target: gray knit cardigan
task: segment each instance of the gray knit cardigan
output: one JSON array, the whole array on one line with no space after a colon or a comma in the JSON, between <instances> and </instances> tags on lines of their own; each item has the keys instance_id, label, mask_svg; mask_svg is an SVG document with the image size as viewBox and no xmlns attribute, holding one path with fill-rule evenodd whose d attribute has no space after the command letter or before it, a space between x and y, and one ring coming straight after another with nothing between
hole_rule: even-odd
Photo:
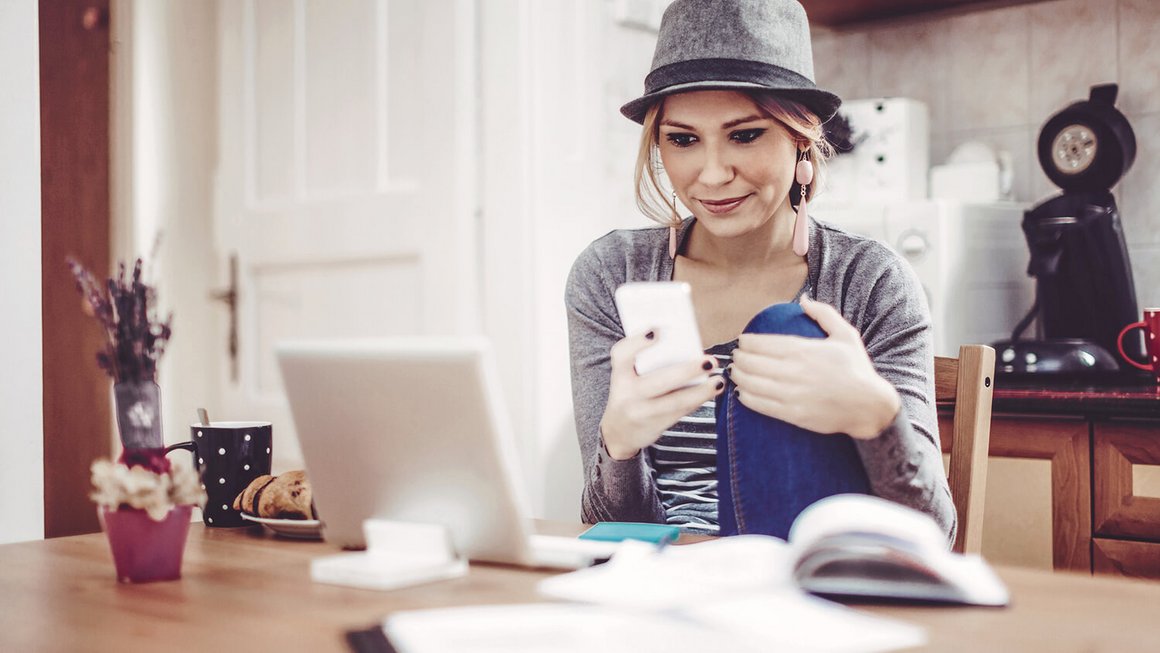
<instances>
[{"instance_id":1,"label":"gray knit cardigan","mask_svg":"<svg viewBox=\"0 0 1160 653\"><path fill-rule=\"evenodd\" d=\"M808 256L808 278L803 290L813 298L835 307L860 333L877 372L897 388L903 405L895 421L874 439L855 441L874 494L930 514L953 542L957 520L942 462L934 397L931 319L924 292L912 270L895 252L878 242L811 219ZM668 254L667 227L614 231L593 242L575 261L567 283L565 297L569 329L573 401L584 475L580 517L587 523L602 521L665 521L647 451L623 462L612 459L601 444L599 424L608 400L611 346L624 336L613 300L614 289L628 281L672 280L673 263ZM696 221L689 217L678 231L682 247Z\"/></svg>"}]
</instances>

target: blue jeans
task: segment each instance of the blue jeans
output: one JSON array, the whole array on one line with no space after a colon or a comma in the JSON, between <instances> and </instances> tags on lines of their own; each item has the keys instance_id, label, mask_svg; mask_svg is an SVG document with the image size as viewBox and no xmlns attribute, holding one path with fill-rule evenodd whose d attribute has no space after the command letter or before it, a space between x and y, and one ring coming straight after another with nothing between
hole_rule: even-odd
<instances>
[{"instance_id":1,"label":"blue jeans","mask_svg":"<svg viewBox=\"0 0 1160 653\"><path fill-rule=\"evenodd\" d=\"M870 493L868 478L852 439L846 435L822 435L756 412L741 404L735 396L735 384L726 376L726 388L717 400L717 465L720 535L759 533L785 538L794 519L803 509L821 498L842 493ZM744 333L784 334L818 338L826 337L824 331L795 302L770 306L757 315L745 328Z\"/></svg>"}]
</instances>

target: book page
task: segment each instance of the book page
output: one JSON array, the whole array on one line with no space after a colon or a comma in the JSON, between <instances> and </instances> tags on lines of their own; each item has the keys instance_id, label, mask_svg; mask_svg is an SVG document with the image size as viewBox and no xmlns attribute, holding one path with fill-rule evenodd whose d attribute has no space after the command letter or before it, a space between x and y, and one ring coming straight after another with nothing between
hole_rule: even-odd
<instances>
[{"instance_id":1,"label":"book page","mask_svg":"<svg viewBox=\"0 0 1160 653\"><path fill-rule=\"evenodd\" d=\"M948 550L947 538L931 517L920 512L883 499L866 495L845 494L829 497L812 504L797 517L789 531L789 541L797 551L801 551L809 548L821 539L838 534L860 534L875 535L901 543L907 543L907 548L920 556L937 555Z\"/></svg>"},{"instance_id":2,"label":"book page","mask_svg":"<svg viewBox=\"0 0 1160 653\"><path fill-rule=\"evenodd\" d=\"M864 495L840 495L824 499L810 506L795 520L789 535L795 559L793 578L803 590L823 595L855 596L993 605L1006 605L1009 599L1006 588L982 558L949 552L944 534L929 516L909 508L878 498Z\"/></svg>"}]
</instances>

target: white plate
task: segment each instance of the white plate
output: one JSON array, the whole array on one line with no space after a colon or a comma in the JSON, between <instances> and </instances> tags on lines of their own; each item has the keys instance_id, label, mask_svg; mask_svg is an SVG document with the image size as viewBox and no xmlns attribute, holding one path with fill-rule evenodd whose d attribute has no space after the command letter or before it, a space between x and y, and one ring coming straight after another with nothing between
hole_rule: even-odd
<instances>
[{"instance_id":1,"label":"white plate","mask_svg":"<svg viewBox=\"0 0 1160 653\"><path fill-rule=\"evenodd\" d=\"M306 539L321 539L321 522L317 520L284 519L264 518L242 513L241 517L246 520L264 525L275 533L286 537Z\"/></svg>"}]
</instances>

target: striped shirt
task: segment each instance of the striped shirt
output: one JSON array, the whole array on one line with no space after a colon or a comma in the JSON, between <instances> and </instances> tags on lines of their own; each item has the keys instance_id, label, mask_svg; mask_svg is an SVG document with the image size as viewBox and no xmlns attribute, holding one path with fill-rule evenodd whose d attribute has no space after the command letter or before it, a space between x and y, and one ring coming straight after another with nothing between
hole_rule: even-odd
<instances>
[{"instance_id":1,"label":"striped shirt","mask_svg":"<svg viewBox=\"0 0 1160 653\"><path fill-rule=\"evenodd\" d=\"M707 534L718 534L718 515L716 432L716 400L710 400L663 432L661 436L649 449L661 502L666 514L667 523L679 526L688 531ZM714 356L722 370L732 361L732 351L737 345L737 341L711 347L706 353Z\"/></svg>"}]
</instances>

